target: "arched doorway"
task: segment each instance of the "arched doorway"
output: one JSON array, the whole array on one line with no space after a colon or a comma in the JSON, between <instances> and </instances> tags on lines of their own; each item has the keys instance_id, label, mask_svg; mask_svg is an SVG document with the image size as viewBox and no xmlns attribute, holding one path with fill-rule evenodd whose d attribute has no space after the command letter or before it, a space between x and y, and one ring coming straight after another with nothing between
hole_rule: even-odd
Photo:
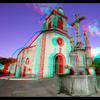
<instances>
[{"instance_id":1,"label":"arched doorway","mask_svg":"<svg viewBox=\"0 0 100 100\"><path fill-rule=\"evenodd\" d=\"M54 73L63 73L64 60L62 56L61 55L57 55L57 57L56 55L54 59L55 61Z\"/></svg>"}]
</instances>

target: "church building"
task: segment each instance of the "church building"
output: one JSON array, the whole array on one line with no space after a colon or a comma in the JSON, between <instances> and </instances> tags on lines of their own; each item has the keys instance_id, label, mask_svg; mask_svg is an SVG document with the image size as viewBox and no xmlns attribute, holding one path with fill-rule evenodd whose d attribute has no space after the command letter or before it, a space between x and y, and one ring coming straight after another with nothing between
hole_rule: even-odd
<instances>
[{"instance_id":1,"label":"church building","mask_svg":"<svg viewBox=\"0 0 100 100\"><path fill-rule=\"evenodd\" d=\"M54 8L50 15L46 18L44 22L42 31L37 37L28 47L21 50L18 55L15 69L15 77L23 77L37 75L39 79L40 78L50 78L54 76L54 73L66 73L65 67L63 66L67 65L72 66L76 73L79 70L81 70L87 66L88 65L92 63L90 52L91 52L91 48L89 42L88 33L86 29L84 32L84 38L86 46L85 49L82 48L83 44L80 39L80 34L79 25L80 21L84 19L84 17L83 15L80 19L78 14L74 15L76 16L76 21L70 25L75 26L77 37L77 43L78 44L74 45L74 39L71 32L71 36L68 35L67 27L67 23L68 17L66 17L62 8L60 6L57 10L55 9Z\"/></svg>"}]
</instances>

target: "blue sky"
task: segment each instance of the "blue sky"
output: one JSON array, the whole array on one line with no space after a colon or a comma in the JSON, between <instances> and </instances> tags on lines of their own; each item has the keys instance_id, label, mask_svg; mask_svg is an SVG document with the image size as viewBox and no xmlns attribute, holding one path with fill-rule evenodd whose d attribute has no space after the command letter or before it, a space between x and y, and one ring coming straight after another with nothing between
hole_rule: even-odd
<instances>
[{"instance_id":1,"label":"blue sky","mask_svg":"<svg viewBox=\"0 0 100 100\"><path fill-rule=\"evenodd\" d=\"M55 8L62 7L64 11L65 14L68 18L67 24L69 25L71 23L75 21L75 14L77 14L78 13L80 17L83 15L87 16L86 17L86 19L81 21L80 24L80 30L82 36L83 34L84 33L84 29L87 29L89 33L90 44L92 48L91 53L92 51L92 56L96 56L99 52L100 54L100 3L0 3L0 47L0 57L5 57L7 58L12 56L12 55L17 49L22 47L26 44L27 47L36 37L36 36L33 37L30 42L26 43L36 32L42 30L43 22L47 15L44 17L48 10L52 11ZM72 32L76 43L76 38L75 27L68 27L68 35L72 34L70 33ZM83 35L81 38L81 40L84 44L84 40ZM13 57L17 57L18 52L16 52ZM37 34L39 34L38 32Z\"/></svg>"}]
</instances>

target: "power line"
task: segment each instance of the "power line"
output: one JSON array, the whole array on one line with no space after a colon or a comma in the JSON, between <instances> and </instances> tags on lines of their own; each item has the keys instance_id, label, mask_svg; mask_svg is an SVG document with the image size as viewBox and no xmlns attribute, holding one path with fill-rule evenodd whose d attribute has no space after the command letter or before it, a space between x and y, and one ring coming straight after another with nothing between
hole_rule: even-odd
<instances>
[{"instance_id":1,"label":"power line","mask_svg":"<svg viewBox=\"0 0 100 100\"><path fill-rule=\"evenodd\" d=\"M3 55L5 54L0 53L1 54L4 56L9 57L5 55Z\"/></svg>"}]
</instances>

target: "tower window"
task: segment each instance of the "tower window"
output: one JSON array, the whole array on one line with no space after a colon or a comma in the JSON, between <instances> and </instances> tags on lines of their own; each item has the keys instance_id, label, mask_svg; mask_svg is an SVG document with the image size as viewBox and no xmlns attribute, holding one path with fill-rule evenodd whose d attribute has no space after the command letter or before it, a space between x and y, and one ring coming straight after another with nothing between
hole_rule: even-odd
<instances>
[{"instance_id":1,"label":"tower window","mask_svg":"<svg viewBox=\"0 0 100 100\"><path fill-rule=\"evenodd\" d=\"M51 27L51 22L49 22L48 27L49 30Z\"/></svg>"},{"instance_id":2,"label":"tower window","mask_svg":"<svg viewBox=\"0 0 100 100\"><path fill-rule=\"evenodd\" d=\"M63 29L63 20L60 18L58 18L58 29L64 30Z\"/></svg>"},{"instance_id":3,"label":"tower window","mask_svg":"<svg viewBox=\"0 0 100 100\"><path fill-rule=\"evenodd\" d=\"M51 27L51 21L52 23L51 17L48 22L48 29L52 28Z\"/></svg>"}]
</instances>

